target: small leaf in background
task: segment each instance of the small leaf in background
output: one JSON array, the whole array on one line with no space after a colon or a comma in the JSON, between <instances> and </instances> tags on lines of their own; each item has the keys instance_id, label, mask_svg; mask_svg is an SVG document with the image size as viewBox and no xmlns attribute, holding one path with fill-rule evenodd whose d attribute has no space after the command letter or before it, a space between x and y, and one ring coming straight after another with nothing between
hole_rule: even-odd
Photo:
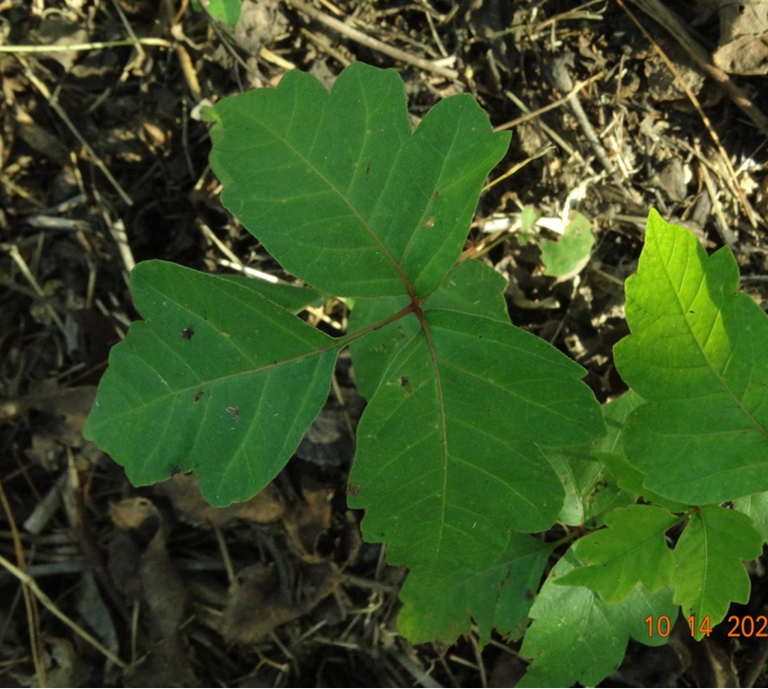
<instances>
[{"instance_id":1,"label":"small leaf in background","mask_svg":"<svg viewBox=\"0 0 768 689\"><path fill-rule=\"evenodd\" d=\"M725 617L731 602L746 603L750 593L750 581L743 564L744 560L754 559L761 554L763 539L755 530L751 520L746 514L716 506L705 506L692 514L689 522L679 540L674 551L675 569L673 580L675 603L681 606L685 617L694 616L697 629L707 616L712 628ZM696 638L700 639L704 633L696 631Z\"/></svg>"},{"instance_id":2,"label":"small leaf in background","mask_svg":"<svg viewBox=\"0 0 768 689\"><path fill-rule=\"evenodd\" d=\"M473 619L479 628L481 644L487 643L494 627L498 633L519 638L525 629L528 613L552 547L527 535L513 533L505 551L496 563L484 571L474 571L468 568L444 572L441 577L422 580L417 572L411 572L399 594L404 606L398 617L398 630L414 644L441 640L450 643L463 634L470 633Z\"/></svg>"},{"instance_id":3,"label":"small leaf in background","mask_svg":"<svg viewBox=\"0 0 768 689\"><path fill-rule=\"evenodd\" d=\"M132 324L125 341L114 347L84 433L126 468L127 477L137 486L167 479L173 466L184 472L194 470L206 501L219 506L247 499L265 487L283 467L326 400L337 351L332 340L265 297L264 292L290 303L294 310L316 293L289 287L277 290L262 281L203 274L174 264L151 260L137 265L132 274L132 292L143 321Z\"/></svg>"},{"instance_id":4,"label":"small leaf in background","mask_svg":"<svg viewBox=\"0 0 768 689\"><path fill-rule=\"evenodd\" d=\"M589 220L579 213L575 213L568 225L564 228L562 236L558 241L541 240L540 244L542 259L545 269L545 275L565 279L572 277L581 272L589 261L594 240Z\"/></svg>"},{"instance_id":5,"label":"small leaf in background","mask_svg":"<svg viewBox=\"0 0 768 689\"><path fill-rule=\"evenodd\" d=\"M460 254L486 176L507 150L509 133L493 133L486 114L468 93L445 99L430 110L413 133L409 123L403 82L394 70L382 70L357 62L340 73L330 94L314 76L293 70L284 76L276 89L256 89L221 101L216 107L220 119L210 132L214 143L210 164L225 186L222 201L284 267L324 293L350 297L427 296L437 288Z\"/></svg>"},{"instance_id":6,"label":"small leaf in background","mask_svg":"<svg viewBox=\"0 0 768 689\"><path fill-rule=\"evenodd\" d=\"M716 503L768 489L768 362L764 347L768 339L768 317L748 295L739 292L739 271L731 250L725 247L708 257L695 236L683 227L667 224L652 210L637 273L626 281L626 316L632 334L614 346L614 357L621 376L646 402L629 416L622 441L628 458L646 477L645 486L667 498L692 504Z\"/></svg>"},{"instance_id":7,"label":"small leaf in background","mask_svg":"<svg viewBox=\"0 0 768 689\"><path fill-rule=\"evenodd\" d=\"M234 29L239 21L241 10L243 0L201 0L192 0L199 10L199 4L203 4L212 17Z\"/></svg>"},{"instance_id":8,"label":"small leaf in background","mask_svg":"<svg viewBox=\"0 0 768 689\"><path fill-rule=\"evenodd\" d=\"M533 660L518 687L568 687L577 682L585 686L595 686L618 668L621 663L630 636L646 645L655 646L664 645L668 639L657 635L649 636L646 620L650 616L654 621L663 615L674 621L678 611L672 601L672 591L668 587L651 594L639 584L625 600L618 604L608 605L587 588L556 585L558 580L580 564L570 549L554 567L531 608L530 615L533 621L526 634L520 654Z\"/></svg>"},{"instance_id":9,"label":"small leaf in background","mask_svg":"<svg viewBox=\"0 0 768 689\"><path fill-rule=\"evenodd\" d=\"M673 554L666 544L665 533L678 521L677 517L662 509L647 505L634 505L612 511L604 520L608 528L597 531L579 540L574 547L575 556L587 566L575 569L558 580L559 585L584 586L598 593L604 602L615 604L625 599L640 581L649 591L654 592L670 584L674 568Z\"/></svg>"},{"instance_id":10,"label":"small leaf in background","mask_svg":"<svg viewBox=\"0 0 768 689\"><path fill-rule=\"evenodd\" d=\"M602 517L613 508L633 504L637 496L620 489L614 478L606 469L604 464L596 459L584 448L573 449L567 448L560 451L552 448L542 447L543 452L559 476L565 490L565 498L563 506L557 520L570 526L600 525Z\"/></svg>"},{"instance_id":11,"label":"small leaf in background","mask_svg":"<svg viewBox=\"0 0 768 689\"><path fill-rule=\"evenodd\" d=\"M530 206L525 206L522 210L520 220L520 228L518 232L518 240L523 246L538 236L534 228L541 215L537 210Z\"/></svg>"}]
</instances>

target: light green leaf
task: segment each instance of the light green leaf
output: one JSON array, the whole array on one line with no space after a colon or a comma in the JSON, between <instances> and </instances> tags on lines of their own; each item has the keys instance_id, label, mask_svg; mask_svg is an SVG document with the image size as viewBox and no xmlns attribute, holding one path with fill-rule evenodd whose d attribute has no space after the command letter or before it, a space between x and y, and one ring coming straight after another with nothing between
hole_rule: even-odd
<instances>
[{"instance_id":1,"label":"light green leaf","mask_svg":"<svg viewBox=\"0 0 768 689\"><path fill-rule=\"evenodd\" d=\"M666 638L649 635L647 619L655 620L664 615L674 621L678 612L672 601L672 590L667 588L651 594L639 584L621 604L608 605L587 588L556 585L558 580L579 564L572 552L568 551L553 569L531 609L530 614L534 621L526 634L520 653L533 661L518 687L568 687L577 682L585 686L594 686L617 669L621 663L630 636L647 645L656 646L666 644Z\"/></svg>"},{"instance_id":2,"label":"light green leaf","mask_svg":"<svg viewBox=\"0 0 768 689\"><path fill-rule=\"evenodd\" d=\"M210 165L225 184L222 201L284 267L323 292L351 297L428 296L436 289L459 256L485 177L508 147L508 133L494 134L486 115L469 93L443 100L426 115L415 132L410 132L403 83L394 70L380 70L358 62L341 72L330 94L315 77L294 70L284 76L277 89L257 89L220 102L216 107L220 119L211 132L214 143Z\"/></svg>"},{"instance_id":3,"label":"light green leaf","mask_svg":"<svg viewBox=\"0 0 768 689\"><path fill-rule=\"evenodd\" d=\"M614 347L615 362L622 376L646 402L628 418L623 443L630 461L646 475L645 485L663 496L692 504L716 503L768 489L768 357L764 356L768 333L768 317L752 299L739 291L738 267L728 247L708 257L691 231L666 223L652 211L637 274L628 279L626 312L631 334Z\"/></svg>"},{"instance_id":4,"label":"light green leaf","mask_svg":"<svg viewBox=\"0 0 768 689\"><path fill-rule=\"evenodd\" d=\"M675 603L681 606L685 617L694 616L697 627L708 617L712 628L724 618L732 602L745 603L749 600L750 582L742 561L756 558L761 554L763 539L755 530L749 517L739 512L716 506L707 506L693 513L685 530L678 541L674 552L675 568L673 583L675 590ZM700 632L696 632L697 640L704 635Z\"/></svg>"},{"instance_id":5,"label":"light green leaf","mask_svg":"<svg viewBox=\"0 0 768 689\"><path fill-rule=\"evenodd\" d=\"M765 542L768 541L768 492L762 492L740 498L734 501L734 508L750 517L753 521L753 525Z\"/></svg>"},{"instance_id":6,"label":"light green leaf","mask_svg":"<svg viewBox=\"0 0 768 689\"><path fill-rule=\"evenodd\" d=\"M591 230L590 222L583 215L576 213L564 230L561 238L557 241L541 240L540 245L542 258L545 268L545 275L565 278L579 273L589 261L591 250L594 243L594 236Z\"/></svg>"},{"instance_id":7,"label":"light green leaf","mask_svg":"<svg viewBox=\"0 0 768 689\"><path fill-rule=\"evenodd\" d=\"M615 510L604 519L608 528L593 533L576 542L574 549L576 557L588 566L575 569L558 580L559 585L584 586L598 593L605 602L615 604L625 599L640 581L651 593L668 586L674 570L674 561L672 553L666 545L665 534L679 519L663 509L646 505L634 505Z\"/></svg>"},{"instance_id":8,"label":"light green leaf","mask_svg":"<svg viewBox=\"0 0 768 689\"><path fill-rule=\"evenodd\" d=\"M633 390L628 390L625 394L602 406L608 432L605 437L598 440L593 447L593 454L616 480L620 488L628 494L636 497L643 497L647 502L651 502L672 512L683 512L691 505L665 499L642 485L646 476L629 462L623 452L623 438L625 423L630 414L644 402Z\"/></svg>"},{"instance_id":9,"label":"light green leaf","mask_svg":"<svg viewBox=\"0 0 768 689\"><path fill-rule=\"evenodd\" d=\"M114 348L83 434L125 466L128 477L137 486L167 479L173 467L196 472L204 498L216 506L245 500L263 488L282 469L327 398L337 349L333 341L262 295L263 285L259 281L207 275L169 263L150 261L139 264L132 273L132 290L136 306L145 320L131 326L126 340Z\"/></svg>"},{"instance_id":10,"label":"light green leaf","mask_svg":"<svg viewBox=\"0 0 768 689\"><path fill-rule=\"evenodd\" d=\"M205 0L204 3L211 16L234 29L239 21L243 0Z\"/></svg>"},{"instance_id":11,"label":"light green leaf","mask_svg":"<svg viewBox=\"0 0 768 689\"><path fill-rule=\"evenodd\" d=\"M497 562L486 570L477 572L467 568L439 573L436 577L421 577L418 571L408 577L399 595L404 607L398 618L398 630L413 643L418 643L442 640L450 643L461 635L471 631L471 620L479 626L481 643L487 643L494 628L501 634L520 638L527 625L527 614L537 589L552 546L524 534L511 534L508 546Z\"/></svg>"}]
</instances>

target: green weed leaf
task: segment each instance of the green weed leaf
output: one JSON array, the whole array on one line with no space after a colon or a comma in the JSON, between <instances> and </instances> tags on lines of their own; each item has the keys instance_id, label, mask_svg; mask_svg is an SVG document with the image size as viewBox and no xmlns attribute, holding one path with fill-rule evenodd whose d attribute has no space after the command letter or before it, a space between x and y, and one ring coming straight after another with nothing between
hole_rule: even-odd
<instances>
[{"instance_id":1,"label":"green weed leaf","mask_svg":"<svg viewBox=\"0 0 768 689\"><path fill-rule=\"evenodd\" d=\"M294 306L304 298L255 280L207 275L169 263L150 261L139 264L132 273L132 290L136 306L145 320L132 325L125 341L114 348L83 434L121 462L133 484L144 485L167 479L173 468L197 473L204 497L215 506L245 500L263 488L281 470L327 399L337 349L333 341L263 295L264 290ZM310 302L317 296L312 290L304 295Z\"/></svg>"},{"instance_id":2,"label":"green weed leaf","mask_svg":"<svg viewBox=\"0 0 768 689\"><path fill-rule=\"evenodd\" d=\"M395 356L358 426L358 452L350 480L364 487L360 495L349 500L352 506L367 508L363 529L367 541L387 541L389 562L430 569L468 564L479 571L494 564L508 542L508 531L542 531L553 524L562 506L564 488L536 443L545 437L550 444L571 445L586 442L601 430L602 419L591 392L578 382L584 371L542 340L502 322L443 309L424 311L424 328Z\"/></svg>"},{"instance_id":3,"label":"green weed leaf","mask_svg":"<svg viewBox=\"0 0 768 689\"><path fill-rule=\"evenodd\" d=\"M750 582L742 561L756 558L761 554L763 539L754 528L751 519L742 513L717 506L706 506L692 515L675 548L675 569L673 581L675 592L674 602L681 606L685 617L694 616L697 628L708 617L712 628L725 617L731 602L745 603L749 600ZM703 636L703 632L696 632L697 640Z\"/></svg>"},{"instance_id":4,"label":"green weed leaf","mask_svg":"<svg viewBox=\"0 0 768 689\"><path fill-rule=\"evenodd\" d=\"M467 568L443 572L435 577L421 577L418 572L409 576L399 594L404 606L398 618L398 631L414 643L442 640L450 643L461 635L470 632L472 619L479 626L481 643L487 643L494 628L501 634L519 638L527 625L527 615L552 546L524 534L512 534L508 546L497 562L486 570L480 572Z\"/></svg>"},{"instance_id":5,"label":"green weed leaf","mask_svg":"<svg viewBox=\"0 0 768 689\"><path fill-rule=\"evenodd\" d=\"M283 77L277 89L257 89L223 101L216 106L220 120L211 132L215 144L210 165L224 183L223 202L284 267L324 293L354 297L417 296L423 299L436 289L459 256L484 178L508 148L509 135L493 133L485 113L468 93L443 100L426 115L413 134L409 123L403 84L396 72L355 63L338 77L330 94L314 76L293 70Z\"/></svg>"},{"instance_id":6,"label":"green weed leaf","mask_svg":"<svg viewBox=\"0 0 768 689\"><path fill-rule=\"evenodd\" d=\"M694 235L682 227L667 224L652 211L637 274L626 280L626 315L632 334L613 348L618 371L646 403L629 415L622 443L631 462L646 475L645 486L667 498L692 504L716 503L768 489L768 357L764 356L768 333L768 318L754 301L739 291L739 269L728 247L708 257Z\"/></svg>"},{"instance_id":7,"label":"green weed leaf","mask_svg":"<svg viewBox=\"0 0 768 689\"><path fill-rule=\"evenodd\" d=\"M588 566L575 569L558 580L559 585L584 586L598 593L606 603L618 603L625 599L639 581L652 593L670 584L674 568L673 552L666 545L665 534L679 519L665 510L647 505L633 505L612 511L605 519L607 529L600 530L581 539L575 544L574 551L577 558Z\"/></svg>"},{"instance_id":8,"label":"green weed leaf","mask_svg":"<svg viewBox=\"0 0 768 689\"><path fill-rule=\"evenodd\" d=\"M540 242L542 261L545 267L545 275L564 278L576 274L581 271L589 260L591 250L594 243L594 239L589 220L582 215L577 213L565 228L562 237L557 241L544 240Z\"/></svg>"},{"instance_id":9,"label":"green weed leaf","mask_svg":"<svg viewBox=\"0 0 768 689\"><path fill-rule=\"evenodd\" d=\"M559 586L556 581L580 565L572 551L568 551L553 569L533 605L529 614L534 620L526 634L520 653L534 660L518 687L566 687L578 682L585 686L594 686L614 671L621 663L630 636L647 645L657 646L666 643L666 638L649 635L646 620L650 616L654 621L664 615L674 620L678 612L672 601L672 591L668 587L651 594L639 584L625 600L618 604L608 605L592 591L583 587Z\"/></svg>"},{"instance_id":10,"label":"green weed leaf","mask_svg":"<svg viewBox=\"0 0 768 689\"><path fill-rule=\"evenodd\" d=\"M205 4L207 9L211 16L227 25L233 29L235 28L240 18L242 6L242 0L208 0Z\"/></svg>"}]
</instances>

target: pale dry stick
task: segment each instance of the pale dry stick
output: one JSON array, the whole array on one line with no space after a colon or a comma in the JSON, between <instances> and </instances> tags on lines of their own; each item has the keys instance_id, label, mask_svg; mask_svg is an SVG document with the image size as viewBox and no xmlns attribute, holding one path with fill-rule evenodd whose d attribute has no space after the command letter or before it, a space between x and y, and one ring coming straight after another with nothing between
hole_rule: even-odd
<instances>
[{"instance_id":1,"label":"pale dry stick","mask_svg":"<svg viewBox=\"0 0 768 689\"><path fill-rule=\"evenodd\" d=\"M534 119L542 113L560 106L564 103L566 99L562 99L550 105L533 112L511 91L505 90L504 95L526 114L519 118L494 129L494 132L509 128L528 120ZM551 140L556 144L570 156L573 156L576 152L569 144L544 122L541 120L538 124Z\"/></svg>"},{"instance_id":2,"label":"pale dry stick","mask_svg":"<svg viewBox=\"0 0 768 689\"><path fill-rule=\"evenodd\" d=\"M572 111L595 155L603 167L611 176L616 177L616 168L610 159L597 134L591 124L576 94L566 100ZM570 93L573 89L573 82L562 59L556 58L551 63L551 67L548 71L552 85L561 93Z\"/></svg>"},{"instance_id":3,"label":"pale dry stick","mask_svg":"<svg viewBox=\"0 0 768 689\"><path fill-rule=\"evenodd\" d=\"M438 689L444 686L436 680L413 660L400 651L392 654L393 656L408 673L423 687Z\"/></svg>"},{"instance_id":4,"label":"pale dry stick","mask_svg":"<svg viewBox=\"0 0 768 689\"><path fill-rule=\"evenodd\" d=\"M199 103L202 99L202 90L192 61L187 51L182 44L176 44L176 50L177 56L184 76L195 103Z\"/></svg>"},{"instance_id":5,"label":"pale dry stick","mask_svg":"<svg viewBox=\"0 0 768 689\"><path fill-rule=\"evenodd\" d=\"M44 300L45 307L54 322L61 331L66 336L65 327L58 314L52 305L45 300L45 294L23 258L15 244L2 246L10 255L34 290L38 297Z\"/></svg>"},{"instance_id":6,"label":"pale dry stick","mask_svg":"<svg viewBox=\"0 0 768 689\"><path fill-rule=\"evenodd\" d=\"M768 132L768 120L763 116L763 124L758 124L754 117L759 111L747 100L751 108L745 110L745 102L737 102L732 92L735 88L727 74L712 65L703 49L688 35L677 18L657 0L631 0L639 7L662 24L679 42L686 51L726 92L743 111L747 114L763 133ZM737 182L735 173L718 135L704 112L698 99L669 58L629 9L624 5L623 0L616 0L654 48L673 75L697 111L715 144L731 177L732 187L751 226L756 229L757 223L753 212ZM719 80L715 75L716 71L724 80ZM726 89L726 83L732 86L731 90Z\"/></svg>"},{"instance_id":7,"label":"pale dry stick","mask_svg":"<svg viewBox=\"0 0 768 689\"><path fill-rule=\"evenodd\" d=\"M261 58L288 71L298 69L297 65L283 58L283 57L263 46L259 52ZM347 66L350 62L347 60L346 62L342 61L341 63ZM332 55L337 59L336 55Z\"/></svg>"},{"instance_id":8,"label":"pale dry stick","mask_svg":"<svg viewBox=\"0 0 768 689\"><path fill-rule=\"evenodd\" d=\"M0 174L0 183L11 192L24 199L36 207L42 210L46 209L46 205L32 196L32 194L22 187L19 186L4 174Z\"/></svg>"},{"instance_id":9,"label":"pale dry stick","mask_svg":"<svg viewBox=\"0 0 768 689\"><path fill-rule=\"evenodd\" d=\"M232 252L215 234L207 224L200 219L199 224L200 228L207 239L217 247L236 267L239 271L244 271L244 265L237 255ZM272 278L266 274L262 274L264 275L263 279L272 282Z\"/></svg>"},{"instance_id":10,"label":"pale dry stick","mask_svg":"<svg viewBox=\"0 0 768 689\"><path fill-rule=\"evenodd\" d=\"M431 72L451 80L456 80L460 77L458 71L446 68L428 60L413 55L373 38L362 32L338 20L327 15L301 0L287 0L288 4L307 15L350 39L367 47L387 55L392 58L423 70Z\"/></svg>"},{"instance_id":11,"label":"pale dry stick","mask_svg":"<svg viewBox=\"0 0 768 689\"><path fill-rule=\"evenodd\" d=\"M327 8L330 11L337 16L341 17L345 16L344 15L343 11L331 3L326 0L319 0L320 4Z\"/></svg>"},{"instance_id":12,"label":"pale dry stick","mask_svg":"<svg viewBox=\"0 0 768 689\"><path fill-rule=\"evenodd\" d=\"M274 284L291 284L286 281L281 280L275 276L244 265L239 262L235 262L225 259L217 259L216 261L217 265L240 272L250 277Z\"/></svg>"},{"instance_id":13,"label":"pale dry stick","mask_svg":"<svg viewBox=\"0 0 768 689\"><path fill-rule=\"evenodd\" d=\"M127 272L130 274L134 268L136 264L128 239L123 219L119 219L114 222L107 221L113 239L117 245Z\"/></svg>"},{"instance_id":14,"label":"pale dry stick","mask_svg":"<svg viewBox=\"0 0 768 689\"><path fill-rule=\"evenodd\" d=\"M215 523L210 526L212 526L222 558L227 576L228 582L230 585L237 580L232 560L225 539L221 530Z\"/></svg>"},{"instance_id":15,"label":"pale dry stick","mask_svg":"<svg viewBox=\"0 0 768 689\"><path fill-rule=\"evenodd\" d=\"M665 28L688 54L749 118L763 134L768 134L768 118L734 82L728 74L714 65L709 54L691 37L685 29L681 19L658 0L630 0L634 4ZM650 40L649 35L645 32L631 13L623 4L621 0L617 0L618 4L624 9L633 21ZM683 83L677 74L676 77Z\"/></svg>"},{"instance_id":16,"label":"pale dry stick","mask_svg":"<svg viewBox=\"0 0 768 689\"><path fill-rule=\"evenodd\" d=\"M732 248L738 238L735 232L729 228L722 206L718 197L717 190L709 172L705 164L699 167L700 174L706 187L714 208L715 216L717 220L716 225L717 230L725 244Z\"/></svg>"},{"instance_id":17,"label":"pale dry stick","mask_svg":"<svg viewBox=\"0 0 768 689\"><path fill-rule=\"evenodd\" d=\"M351 61L331 45L329 40L324 36L315 34L303 27L299 30L303 35L315 43L320 49L328 54L345 67L350 66L351 65Z\"/></svg>"},{"instance_id":18,"label":"pale dry stick","mask_svg":"<svg viewBox=\"0 0 768 689\"><path fill-rule=\"evenodd\" d=\"M24 67L26 76L38 90L48 102L50 106L61 119L91 157L94 163L102 172L127 205L132 206L133 201L120 185L110 172L104 163L74 125L55 97L50 92L47 86L35 76L27 62L20 55L16 55L17 60L19 60Z\"/></svg>"},{"instance_id":19,"label":"pale dry stick","mask_svg":"<svg viewBox=\"0 0 768 689\"><path fill-rule=\"evenodd\" d=\"M487 183L481 190L481 193L485 193L494 186L518 171L534 160L544 156L556 147L551 143L547 143L526 159L515 164L503 174L492 181Z\"/></svg>"},{"instance_id":20,"label":"pale dry stick","mask_svg":"<svg viewBox=\"0 0 768 689\"><path fill-rule=\"evenodd\" d=\"M118 15L130 38L138 55L128 63L124 68L119 81L124 82L127 78L129 73L134 67L139 68L143 65L146 60L146 53L141 45L138 41L138 38L119 4L116 0L112 0L112 4Z\"/></svg>"},{"instance_id":21,"label":"pale dry stick","mask_svg":"<svg viewBox=\"0 0 768 689\"><path fill-rule=\"evenodd\" d=\"M37 607L36 600L32 595L30 589L26 584L22 584L22 591L24 599L29 627L30 644L36 676L40 687L47 687L46 669L42 659L42 646L41 641L39 611ZM23 570L27 569L26 560L15 519L1 481L0 484L0 497L10 529L17 561Z\"/></svg>"},{"instance_id":22,"label":"pale dry stick","mask_svg":"<svg viewBox=\"0 0 768 689\"><path fill-rule=\"evenodd\" d=\"M58 608L54 602L40 589L35 580L2 556L0 556L0 565L12 574L22 583L27 585L41 603L55 616L79 636L112 662L125 671L129 670L129 665L123 661L111 651L105 647L96 639L74 622Z\"/></svg>"},{"instance_id":23,"label":"pale dry stick","mask_svg":"<svg viewBox=\"0 0 768 689\"><path fill-rule=\"evenodd\" d=\"M589 1L571 10L552 16L530 28L530 34L533 38L537 36L545 29L551 27L559 22L567 20L589 20L593 19L598 20L602 20L602 15L598 13L591 13L582 11L591 6L605 1L603 0L589 0ZM493 39L502 37L510 33L529 27L529 23L520 23L490 34Z\"/></svg>"},{"instance_id":24,"label":"pale dry stick","mask_svg":"<svg viewBox=\"0 0 768 689\"><path fill-rule=\"evenodd\" d=\"M144 38L135 40L121 40L98 42L93 42L65 45L0 45L0 53L13 53L18 54L31 53L76 52L89 51L120 47L131 46L138 44L147 46L172 48L174 44L164 39L156 38Z\"/></svg>"},{"instance_id":25,"label":"pale dry stick","mask_svg":"<svg viewBox=\"0 0 768 689\"><path fill-rule=\"evenodd\" d=\"M438 47L438 49L442 56L445 58L449 57L448 53L445 48L440 38L433 21L431 14L428 10L424 9L424 13L426 17L433 39Z\"/></svg>"},{"instance_id":26,"label":"pale dry stick","mask_svg":"<svg viewBox=\"0 0 768 689\"><path fill-rule=\"evenodd\" d=\"M477 637L476 630L472 630L474 631L468 635L471 642L479 670L481 685L484 688L488 687L487 674L482 656L482 652L479 646Z\"/></svg>"}]
</instances>

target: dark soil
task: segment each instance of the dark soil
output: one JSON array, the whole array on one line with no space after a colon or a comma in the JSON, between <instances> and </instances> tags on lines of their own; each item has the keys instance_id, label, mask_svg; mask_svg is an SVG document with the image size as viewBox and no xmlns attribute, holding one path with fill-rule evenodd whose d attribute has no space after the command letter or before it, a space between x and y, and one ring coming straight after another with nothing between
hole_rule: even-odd
<instances>
[{"instance_id":1,"label":"dark soil","mask_svg":"<svg viewBox=\"0 0 768 689\"><path fill-rule=\"evenodd\" d=\"M6 0L0 3L2 114L0 205L0 556L28 573L53 604L45 607L8 569L0 570L0 684L7 686L512 686L526 669L515 644L499 638L481 650L474 635L450 645L411 646L396 633L397 591L406 572L388 567L381 546L361 543L357 515L346 508L346 478L354 450L352 431L363 409L345 357L337 365L338 390L286 469L263 495L241 507L213 510L202 503L192 477L174 476L162 486L134 489L116 464L80 435L110 349L137 317L127 285L132 263L158 257L208 272L252 269L283 276L280 267L219 203L219 183L206 164L211 144L200 106L246 89L273 86L290 67L311 72L329 86L344 66L358 60L401 72L414 119L443 97L468 91L478 99L495 127L512 128L512 146L491 180L551 144L555 145L484 195L467 242L509 279L508 301L512 322L551 342L588 369L587 381L602 402L626 390L612 363L612 346L626 334L622 281L635 270L649 208L693 230L708 249L731 246L741 267L744 288L764 309L768 303L768 180L764 134L648 15L629 5L701 102L708 121L696 111L650 42L617 3L521 0L317 2L316 11L348 21L370 37L456 72L456 79L394 60L372 45L361 45L287 3L247 1L237 34L181 0ZM669 645L656 650L631 642L624 665L603 686L765 686L766 639L729 639L724 631L693 647L678 629ZM591 220L597 239L590 262L577 275L559 281L544 275L538 243L514 230L525 207L554 220L575 209ZM751 565L752 600L738 615L767 614L763 559ZM23 52L7 46L52 46L127 40L149 39L139 51L133 44L63 51ZM755 107L765 106L765 76L732 77ZM710 52L719 40L714 16L697 26L696 39ZM73 631L72 624L94 636L132 670L128 673ZM308 318L346 318L338 303ZM713 141L715 132L737 175L733 179ZM680 3L685 25L702 16Z\"/></svg>"}]
</instances>

